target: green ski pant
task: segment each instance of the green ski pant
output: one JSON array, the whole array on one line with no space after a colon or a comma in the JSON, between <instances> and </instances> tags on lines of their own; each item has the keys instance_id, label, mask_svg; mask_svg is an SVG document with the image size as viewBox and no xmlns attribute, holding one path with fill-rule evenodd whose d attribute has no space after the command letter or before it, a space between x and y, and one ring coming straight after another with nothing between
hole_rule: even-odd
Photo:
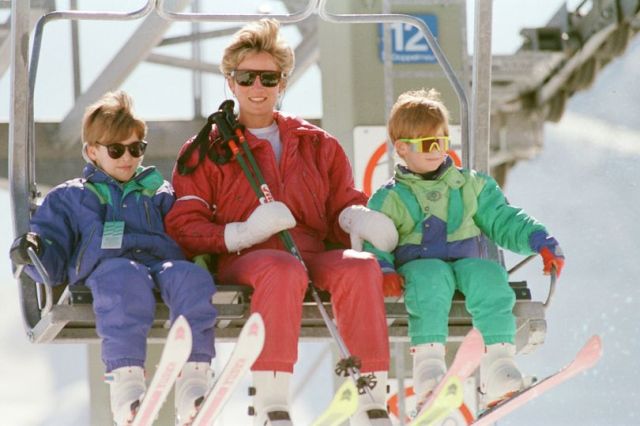
<instances>
[{"instance_id":1,"label":"green ski pant","mask_svg":"<svg viewBox=\"0 0 640 426\"><path fill-rule=\"evenodd\" d=\"M427 343L445 343L448 335L448 321L454 291L458 290L464 294L466 310L471 314L474 327L481 331L486 345L503 342L514 343L515 331L515 318L512 312L515 301L515 294L508 284L508 278L506 270L496 262L482 259L470 258L447 262L437 259L420 259L409 262L397 269L405 278L405 303L409 316L408 331L412 346Z\"/></svg>"}]
</instances>

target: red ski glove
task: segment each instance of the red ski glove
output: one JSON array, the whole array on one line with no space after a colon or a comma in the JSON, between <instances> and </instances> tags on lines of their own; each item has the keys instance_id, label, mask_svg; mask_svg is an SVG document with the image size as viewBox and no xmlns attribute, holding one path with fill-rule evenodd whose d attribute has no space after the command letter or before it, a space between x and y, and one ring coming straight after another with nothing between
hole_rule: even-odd
<instances>
[{"instance_id":1,"label":"red ski glove","mask_svg":"<svg viewBox=\"0 0 640 426\"><path fill-rule=\"evenodd\" d=\"M395 272L389 272L383 274L383 293L385 297L399 297L402 295L404 286L404 280L402 276Z\"/></svg>"},{"instance_id":2,"label":"red ski glove","mask_svg":"<svg viewBox=\"0 0 640 426\"><path fill-rule=\"evenodd\" d=\"M550 275L552 267L555 267L557 277L559 277L564 266L565 260L563 253L561 248L557 245L550 247L542 247L540 250L540 254L543 260L544 267L542 272L546 275Z\"/></svg>"}]
</instances>

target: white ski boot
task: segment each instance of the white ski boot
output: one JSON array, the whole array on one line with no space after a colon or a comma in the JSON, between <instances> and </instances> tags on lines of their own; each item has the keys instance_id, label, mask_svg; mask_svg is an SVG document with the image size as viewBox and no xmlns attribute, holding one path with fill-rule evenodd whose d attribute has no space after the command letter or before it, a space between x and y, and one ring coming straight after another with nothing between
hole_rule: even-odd
<instances>
[{"instance_id":1,"label":"white ski boot","mask_svg":"<svg viewBox=\"0 0 640 426\"><path fill-rule=\"evenodd\" d=\"M128 366L115 369L105 375L105 380L110 386L110 403L115 425L120 426L125 426L130 424L135 416L141 400L146 390L146 386L143 368L138 366Z\"/></svg>"},{"instance_id":2,"label":"white ski boot","mask_svg":"<svg viewBox=\"0 0 640 426\"><path fill-rule=\"evenodd\" d=\"M253 371L253 394L254 426L292 426L289 411L289 392L291 373L278 371Z\"/></svg>"},{"instance_id":3,"label":"white ski boot","mask_svg":"<svg viewBox=\"0 0 640 426\"><path fill-rule=\"evenodd\" d=\"M391 426L386 404L388 371L377 371L373 373L376 379L376 384L374 388L370 390L373 399L366 393L358 395L358 409L350 419L350 426ZM366 376L371 373L362 372L361 375ZM349 377L347 380L351 380Z\"/></svg>"},{"instance_id":4,"label":"white ski boot","mask_svg":"<svg viewBox=\"0 0 640 426\"><path fill-rule=\"evenodd\" d=\"M524 387L524 382L523 377L516 365L514 359L516 350L515 345L507 343L499 343L486 346L486 352L481 362L480 369L480 381L481 405L485 408L490 407L507 398Z\"/></svg>"},{"instance_id":5,"label":"white ski boot","mask_svg":"<svg viewBox=\"0 0 640 426\"><path fill-rule=\"evenodd\" d=\"M411 348L411 352L413 356L413 382L414 392L417 398L416 409L416 414L420 411L446 373L447 369L445 361L445 346L441 343L428 343L418 345Z\"/></svg>"},{"instance_id":6,"label":"white ski boot","mask_svg":"<svg viewBox=\"0 0 640 426\"><path fill-rule=\"evenodd\" d=\"M175 385L175 403L176 425L182 426L191 422L197 413L197 410L211 386L213 381L213 373L209 363L203 362L187 362L184 366L177 379Z\"/></svg>"}]
</instances>

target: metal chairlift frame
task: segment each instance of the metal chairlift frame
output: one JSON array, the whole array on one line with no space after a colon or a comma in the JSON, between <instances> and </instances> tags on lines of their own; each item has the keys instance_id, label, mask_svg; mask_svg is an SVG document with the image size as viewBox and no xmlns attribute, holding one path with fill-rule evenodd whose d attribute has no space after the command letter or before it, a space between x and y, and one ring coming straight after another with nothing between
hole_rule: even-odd
<instances>
[{"instance_id":1,"label":"metal chairlift frame","mask_svg":"<svg viewBox=\"0 0 640 426\"><path fill-rule=\"evenodd\" d=\"M12 2L11 105L9 144L9 173L14 235L20 235L28 230L28 222L39 194L35 180L35 141L33 107L39 55L45 24L54 20L130 20L142 18L154 10L163 18L170 21L237 22L250 21L266 17L261 14L231 14L185 13L170 11L165 8L165 0L150 0L142 7L129 13L68 11L56 11L43 15L36 26L30 63L27 55L29 35L28 24L29 1ZM18 274L23 322L29 339L34 343L63 342L97 342L90 292L81 286L65 287L60 295L49 286L33 282L26 274ZM330 13L326 8L327 0L310 0L302 11L290 14L267 15L283 22L299 22L316 13L325 21L337 23L388 23L403 22L417 27L423 35L457 94L460 103L463 161L464 166L474 166L472 139L469 134L470 125L469 104L464 87L459 81L437 41L424 22L410 15L398 14L363 14L341 15ZM480 152L488 153L488 112L490 80L490 26L484 26L484 35L478 39L479 30L488 10L490 22L491 0L476 0L476 36L478 57L474 58L474 126L486 130L486 135L475 136L485 146ZM546 330L545 303L532 301L525 282L512 283L518 299L514 309L517 319L517 345L522 352L528 352L543 343ZM234 339L249 313L250 290L245 286L219 285L214 301L219 313L216 335L217 339ZM407 314L402 301L387 299L386 306L391 341L407 341ZM330 338L329 334L313 304L310 300L304 307L301 337L306 339ZM471 326L471 319L464 306L463 300L456 299L450 313L450 339L459 341ZM159 302L156 313L156 320L149 336L149 342L163 341L167 334L168 308ZM486 170L488 161L481 161L480 168ZM330 310L328 297L325 302Z\"/></svg>"}]
</instances>

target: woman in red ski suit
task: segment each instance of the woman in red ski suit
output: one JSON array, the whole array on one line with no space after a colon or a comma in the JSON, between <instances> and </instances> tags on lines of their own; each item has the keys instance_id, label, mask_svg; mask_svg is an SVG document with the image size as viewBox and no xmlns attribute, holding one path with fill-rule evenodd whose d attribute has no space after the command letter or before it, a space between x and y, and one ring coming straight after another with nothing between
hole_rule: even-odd
<instances>
[{"instance_id":1,"label":"woman in red ski suit","mask_svg":"<svg viewBox=\"0 0 640 426\"><path fill-rule=\"evenodd\" d=\"M339 331L352 355L360 357L362 374L374 373L379 381L373 392L377 396L374 404L369 397L351 421L355 424L369 424L367 411L385 417L386 374L389 364L388 338L382 291L382 274L375 258L369 254L351 249L325 250L326 241L349 247L350 239L359 250L363 239L379 246L395 247L397 236L394 225L384 216L365 208L367 196L355 188L350 165L338 141L323 130L303 120L274 110L293 65L293 51L278 36L277 21L264 19L249 24L238 32L225 52L221 68L239 105L239 121L245 128L244 135L275 201L261 205L236 159L219 165L208 155L202 160L197 149L188 151L195 138L186 142L181 151L189 172L176 168L172 177L177 200L165 221L168 232L191 257L208 253L216 256L218 283L242 283L254 287L251 310L262 314L266 327L266 339L264 349L252 368L255 395L256 424L277 418L289 425L289 380L296 360L303 300L310 278L318 289L330 292ZM276 233L288 228L309 271L286 249ZM218 135L215 125L208 141L210 149Z\"/></svg>"}]
</instances>

